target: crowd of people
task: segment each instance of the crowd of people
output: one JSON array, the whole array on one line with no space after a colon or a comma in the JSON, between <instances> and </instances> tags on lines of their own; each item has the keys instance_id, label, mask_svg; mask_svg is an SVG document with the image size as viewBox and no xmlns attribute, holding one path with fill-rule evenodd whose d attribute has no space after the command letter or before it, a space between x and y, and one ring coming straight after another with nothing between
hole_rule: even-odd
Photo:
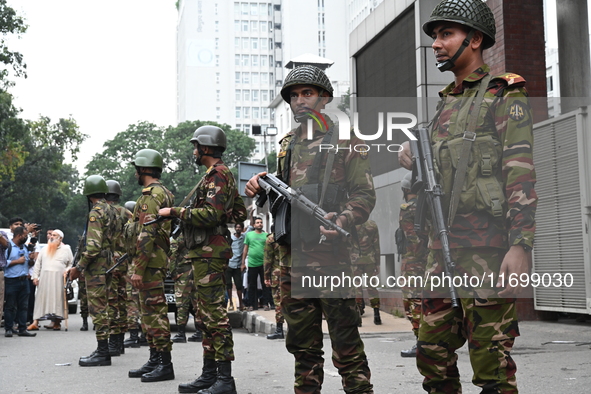
<instances>
[{"instance_id":1,"label":"crowd of people","mask_svg":"<svg viewBox=\"0 0 591 394\"><path fill-rule=\"evenodd\" d=\"M83 192L91 206L76 262L59 229L52 230L48 246L40 251L33 245L39 229L17 217L10 222L11 234L1 234L0 245L4 251L5 336L34 336L40 320L52 320L48 327L59 331L61 319L68 318L63 289L64 278L79 279L84 285L89 312L81 311L87 329L86 312L92 317L98 347L87 357L80 358L80 367L111 365L111 358L125 353L125 346L149 345L148 361L138 369L129 370L128 376L148 383L175 379L171 344L186 342L185 328L192 311L198 333L188 340L202 341L203 359L199 378L177 386L180 393L236 394L232 369L234 342L227 311L275 308L276 330L267 339L283 339L295 362L295 393L321 393L324 376L322 319L327 322L334 361L346 393L373 393L370 366L359 331L365 304L361 289L323 286L302 289L302 277L321 278L342 275L379 275L379 229L369 218L377 201L367 152L347 149L364 143L356 136L349 140L339 140L339 125L320 113L333 98L333 86L324 72L312 64L295 67L284 79L281 95L300 124L281 139L276 177L326 210L331 226L322 226L308 215L294 214L289 218L289 237L264 232L263 218L251 214L249 228L243 227L248 213L232 174L222 159L227 143L224 131L216 126L201 126L190 137L196 164L207 169L198 184L178 207L172 194L160 181L164 165L161 153L150 149L140 149L132 163L139 186L137 201L126 208L119 205L120 183L95 174L86 179ZM455 80L439 93L442 99L427 132L437 159L434 163L445 210L444 231L450 242L441 243L441 230L432 223L419 231L414 216L426 207L420 204L423 189L417 189L410 174L401 182L405 201L400 210L403 250L402 275L440 276L450 255L455 263L455 274L527 274L535 229L535 174L532 158L532 124L524 78L516 74L492 75L482 52L494 45L496 28L493 12L482 0L441 0L422 29L431 39L439 71L452 71ZM406 309L417 343L401 356L416 357L418 370L424 376L423 389L430 393L461 393L456 350L468 341L474 383L485 392L518 393L511 350L519 332L514 300L523 289L500 286L496 289L463 289L457 305L455 297L426 295L415 288L403 288ZM163 284L168 270L174 278L178 309L178 334L172 339ZM381 324L379 291L366 288L376 325ZM416 161L407 142L397 157L401 166L412 171ZM263 172L249 179L245 192L249 198L268 192L259 185ZM287 200L276 200L273 212L280 211ZM330 143L333 150L317 150L318 145ZM353 233L352 241L341 236L342 231ZM35 286L38 297L31 308ZM232 293L237 291L237 307Z\"/></svg>"}]
</instances>

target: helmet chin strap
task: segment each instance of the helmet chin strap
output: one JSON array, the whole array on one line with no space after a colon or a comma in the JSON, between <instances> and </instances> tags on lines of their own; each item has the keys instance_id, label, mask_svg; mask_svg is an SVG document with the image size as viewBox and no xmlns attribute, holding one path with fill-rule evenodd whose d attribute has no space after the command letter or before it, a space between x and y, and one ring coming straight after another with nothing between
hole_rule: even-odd
<instances>
[{"instance_id":1,"label":"helmet chin strap","mask_svg":"<svg viewBox=\"0 0 591 394\"><path fill-rule=\"evenodd\" d=\"M462 44L458 50L452 58L436 64L439 71L444 72L449 70L455 66L455 62L463 52L465 48L469 45L471 40L474 35L475 31L473 28L468 34L467 37L463 40Z\"/></svg>"},{"instance_id":2,"label":"helmet chin strap","mask_svg":"<svg viewBox=\"0 0 591 394\"><path fill-rule=\"evenodd\" d=\"M203 165L203 164L201 160L203 156L209 156L213 158L221 158L222 156L223 155L219 152L217 152L217 151L211 154L207 154L199 145L198 152L199 156L195 159L195 162L198 166Z\"/></svg>"}]
</instances>

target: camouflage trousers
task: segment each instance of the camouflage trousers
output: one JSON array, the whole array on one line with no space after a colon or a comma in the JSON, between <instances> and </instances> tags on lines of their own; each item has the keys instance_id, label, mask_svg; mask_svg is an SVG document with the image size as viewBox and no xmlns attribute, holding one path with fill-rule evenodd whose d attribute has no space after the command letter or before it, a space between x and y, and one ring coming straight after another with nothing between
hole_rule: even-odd
<instances>
[{"instance_id":1,"label":"camouflage trousers","mask_svg":"<svg viewBox=\"0 0 591 394\"><path fill-rule=\"evenodd\" d=\"M193 311L197 311L197 296L193 278L192 275L192 270L189 270L180 274L175 280L175 296L177 309L176 324L184 326L187 324L189 318L191 306L193 306Z\"/></svg>"},{"instance_id":2,"label":"camouflage trousers","mask_svg":"<svg viewBox=\"0 0 591 394\"><path fill-rule=\"evenodd\" d=\"M326 316L332 348L332 361L342 378L344 392L350 394L373 393L370 377L371 375L364 349L364 345L359 335L358 326L360 317L357 311L355 299L331 298L309 298L297 299L291 297L292 285L291 267L281 267L281 288L283 313L289 328L286 337L286 348L295 358L295 379L294 390L295 394L314 393L320 393L324 377L322 315Z\"/></svg>"},{"instance_id":3,"label":"camouflage trousers","mask_svg":"<svg viewBox=\"0 0 591 394\"><path fill-rule=\"evenodd\" d=\"M111 285L109 292L109 310L110 330L110 334L116 334L125 333L127 330L127 309L126 300L127 302L126 286L127 282L126 277L126 272L121 270L116 270L112 272Z\"/></svg>"},{"instance_id":4,"label":"camouflage trousers","mask_svg":"<svg viewBox=\"0 0 591 394\"><path fill-rule=\"evenodd\" d=\"M78 281L78 297L80 301L80 314L82 318L87 318L89 315L88 301L87 294L87 290L86 281L84 276L82 276Z\"/></svg>"},{"instance_id":5,"label":"camouflage trousers","mask_svg":"<svg viewBox=\"0 0 591 394\"><path fill-rule=\"evenodd\" d=\"M420 372L424 376L423 387L428 393L461 393L456 350L461 347L468 341L468 349L474 374L472 380L473 384L482 388L482 393L517 393L515 374L516 366L510 355L515 339L519 334L514 299L486 297L485 294L495 294L491 289L473 289L459 288L458 292L460 296L460 308L452 309L449 298L424 298L422 305L422 317L420 322L417 358L417 366ZM467 248L463 249L452 249L452 259L456 264L455 274L461 276L465 273L476 276L498 273L504 254L501 250L493 248ZM437 274L442 270L443 258L440 250L432 250L428 259L427 270L432 276Z\"/></svg>"},{"instance_id":6,"label":"camouflage trousers","mask_svg":"<svg viewBox=\"0 0 591 394\"><path fill-rule=\"evenodd\" d=\"M109 338L109 331L108 296L111 279L111 275L91 275L87 273L85 276L86 284L89 313L93 321L95 328L95 333L97 340L105 340Z\"/></svg>"},{"instance_id":7,"label":"camouflage trousers","mask_svg":"<svg viewBox=\"0 0 591 394\"><path fill-rule=\"evenodd\" d=\"M281 303L281 290L280 286L274 286L276 287L271 287L271 289L273 300L275 307L275 315L276 323L279 324L279 323L283 324L285 320L282 312Z\"/></svg>"},{"instance_id":8,"label":"camouflage trousers","mask_svg":"<svg viewBox=\"0 0 591 394\"><path fill-rule=\"evenodd\" d=\"M407 258L404 258L401 265L401 271L408 285L402 288L403 302L406 317L408 318L412 325L412 331L418 339L418 333L421 315L422 295L422 290L417 279L424 277L426 261L412 261L409 262ZM426 254L423 258L426 260Z\"/></svg>"},{"instance_id":9,"label":"camouflage trousers","mask_svg":"<svg viewBox=\"0 0 591 394\"><path fill-rule=\"evenodd\" d=\"M145 334L147 340L150 347L154 348L158 351L165 351L170 352L172 348L170 329L170 325L168 317L168 306L164 292L164 269L147 267L144 273L143 280L144 288L139 290L139 294L142 330Z\"/></svg>"},{"instance_id":10,"label":"camouflage trousers","mask_svg":"<svg viewBox=\"0 0 591 394\"><path fill-rule=\"evenodd\" d=\"M194 281L197 291L196 325L203 332L203 358L212 359L219 361L234 361L234 356L232 331L225 306L226 305L225 296L226 292L225 271L228 261L223 259L205 258L192 258Z\"/></svg>"},{"instance_id":11,"label":"camouflage trousers","mask_svg":"<svg viewBox=\"0 0 591 394\"><path fill-rule=\"evenodd\" d=\"M421 316L422 304L422 298L403 298L403 304L405 312L406 318L410 321L412 326L412 330L416 337L418 338L419 329Z\"/></svg>"},{"instance_id":12,"label":"camouflage trousers","mask_svg":"<svg viewBox=\"0 0 591 394\"><path fill-rule=\"evenodd\" d=\"M131 285L131 281L129 275L126 278L126 291L127 295L126 300L127 326L127 330L141 329L140 323L140 319L139 294L139 290L135 288Z\"/></svg>"},{"instance_id":13,"label":"camouflage trousers","mask_svg":"<svg viewBox=\"0 0 591 394\"><path fill-rule=\"evenodd\" d=\"M353 275L357 276L361 276L365 274L369 276L375 275L375 264L359 264L354 266L353 267ZM372 308L380 308L380 301L379 294L378 290L374 287L369 286L365 288L370 299L370 304ZM356 301L359 306L363 303L363 288L359 286L356 290Z\"/></svg>"}]
</instances>

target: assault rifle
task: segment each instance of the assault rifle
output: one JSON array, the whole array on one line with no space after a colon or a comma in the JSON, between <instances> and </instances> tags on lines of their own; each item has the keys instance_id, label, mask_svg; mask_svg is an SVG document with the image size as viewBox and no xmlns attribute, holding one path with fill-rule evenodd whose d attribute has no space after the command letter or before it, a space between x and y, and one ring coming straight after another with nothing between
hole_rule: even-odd
<instances>
[{"instance_id":1,"label":"assault rifle","mask_svg":"<svg viewBox=\"0 0 591 394\"><path fill-rule=\"evenodd\" d=\"M344 237L349 238L351 234L339 226L333 221L325 219L327 212L306 197L299 191L291 188L275 176L270 173L259 178L259 184L264 191L259 194L256 203L261 208L270 197L271 202L271 211L275 217L275 229L276 241L281 243L280 239L284 240L289 237L289 222L288 218L290 211L290 205L297 208L304 213L312 216L323 226L327 229L335 230ZM326 240L323 234L320 241Z\"/></svg>"},{"instance_id":2,"label":"assault rifle","mask_svg":"<svg viewBox=\"0 0 591 394\"><path fill-rule=\"evenodd\" d=\"M172 227L171 232L171 236L175 239L180 235L181 229L181 220L178 218L170 216L163 216L157 215L155 219L144 223L144 226L163 222L168 220L172 220L171 227Z\"/></svg>"},{"instance_id":3,"label":"assault rifle","mask_svg":"<svg viewBox=\"0 0 591 394\"><path fill-rule=\"evenodd\" d=\"M434 169L432 148L429 137L428 129L424 128L419 128L416 134L418 141L411 140L410 145L412 156L414 162L413 171L413 177L415 181L412 187L413 192L420 191L419 196L419 205L417 211L417 219L415 222L415 231L424 231L424 203L427 202L430 209L431 217L431 223L434 228L435 233L441 243L444 262L443 266L445 275L450 278L450 289L451 303L453 308L459 308L459 301L456 290L453 284L453 276L455 264L451 259L451 255L448 236L449 232L445 220L441 201L443 195L443 191L441 187L436 181Z\"/></svg>"},{"instance_id":4,"label":"assault rifle","mask_svg":"<svg viewBox=\"0 0 591 394\"><path fill-rule=\"evenodd\" d=\"M109 274L126 261L127 261L129 256L128 255L126 252L125 254L118 258L116 263L106 271L106 274Z\"/></svg>"}]
</instances>

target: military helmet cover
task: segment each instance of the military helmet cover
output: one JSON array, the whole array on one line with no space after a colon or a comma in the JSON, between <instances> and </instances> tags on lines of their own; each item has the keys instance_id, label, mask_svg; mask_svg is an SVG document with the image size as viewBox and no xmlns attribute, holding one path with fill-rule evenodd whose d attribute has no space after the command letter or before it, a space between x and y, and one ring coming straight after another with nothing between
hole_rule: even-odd
<instances>
[{"instance_id":1,"label":"military helmet cover","mask_svg":"<svg viewBox=\"0 0 591 394\"><path fill-rule=\"evenodd\" d=\"M112 180L107 180L106 183L109 191L107 192L110 194L116 194L119 196L123 195L122 194L122 190L120 185L118 181Z\"/></svg>"},{"instance_id":2,"label":"military helmet cover","mask_svg":"<svg viewBox=\"0 0 591 394\"><path fill-rule=\"evenodd\" d=\"M125 208L132 212L133 212L136 205L136 202L134 201L127 201L124 205Z\"/></svg>"},{"instance_id":3,"label":"military helmet cover","mask_svg":"<svg viewBox=\"0 0 591 394\"><path fill-rule=\"evenodd\" d=\"M496 29L494 16L490 8L481 0L443 0L434 8L428 21L423 24L423 30L427 35L431 36L434 24L437 22L446 21L458 23L468 26L476 30L481 31L484 35L483 49L487 49L493 46L495 42Z\"/></svg>"},{"instance_id":4,"label":"military helmet cover","mask_svg":"<svg viewBox=\"0 0 591 394\"><path fill-rule=\"evenodd\" d=\"M403 178L401 181L401 188L410 190L412 187L412 172L408 172Z\"/></svg>"},{"instance_id":5,"label":"military helmet cover","mask_svg":"<svg viewBox=\"0 0 591 394\"><path fill-rule=\"evenodd\" d=\"M83 193L86 196L102 193L105 194L109 193L108 187L103 177L99 175L92 175L87 177L85 181Z\"/></svg>"},{"instance_id":6,"label":"military helmet cover","mask_svg":"<svg viewBox=\"0 0 591 394\"><path fill-rule=\"evenodd\" d=\"M132 163L134 166L139 167L158 168L162 170L163 166L163 160L162 155L158 152L154 150L150 149L142 149L136 153L135 159Z\"/></svg>"},{"instance_id":7,"label":"military helmet cover","mask_svg":"<svg viewBox=\"0 0 591 394\"><path fill-rule=\"evenodd\" d=\"M208 125L199 127L194 133L190 141L193 142L197 142L201 146L206 146L222 148L222 150L225 150L227 145L227 141L225 133L221 128L214 126Z\"/></svg>"},{"instance_id":8,"label":"military helmet cover","mask_svg":"<svg viewBox=\"0 0 591 394\"><path fill-rule=\"evenodd\" d=\"M320 88L328 93L330 97L333 97L333 92L334 90L326 74L318 67L310 65L302 65L291 70L286 77L281 92L281 96L287 103L291 103L290 96L290 87L297 85L312 85Z\"/></svg>"}]
</instances>

